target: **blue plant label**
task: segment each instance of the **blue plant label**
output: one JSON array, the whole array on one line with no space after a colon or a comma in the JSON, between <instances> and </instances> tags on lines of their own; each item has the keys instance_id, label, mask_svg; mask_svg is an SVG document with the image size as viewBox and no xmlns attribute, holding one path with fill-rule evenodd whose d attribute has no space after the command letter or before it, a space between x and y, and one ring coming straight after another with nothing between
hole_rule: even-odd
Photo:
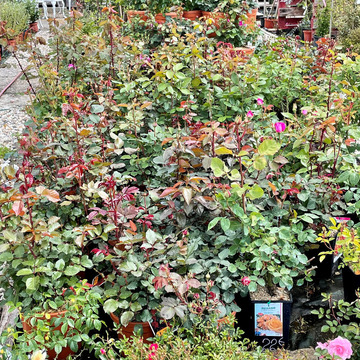
<instances>
[{"instance_id":1,"label":"blue plant label","mask_svg":"<svg viewBox=\"0 0 360 360\"><path fill-rule=\"evenodd\" d=\"M283 304L274 302L274 303L268 302L270 303L256 303L254 308L255 314L254 318L255 320L255 336L278 337L283 337Z\"/></svg>"}]
</instances>

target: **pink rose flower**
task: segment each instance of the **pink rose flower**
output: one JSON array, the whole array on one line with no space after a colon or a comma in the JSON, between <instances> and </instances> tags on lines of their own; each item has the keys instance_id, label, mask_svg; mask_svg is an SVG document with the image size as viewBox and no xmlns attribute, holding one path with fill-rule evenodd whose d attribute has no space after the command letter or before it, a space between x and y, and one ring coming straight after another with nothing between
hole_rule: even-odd
<instances>
[{"instance_id":1,"label":"pink rose flower","mask_svg":"<svg viewBox=\"0 0 360 360\"><path fill-rule=\"evenodd\" d=\"M103 355L107 352L103 349L104 348L100 349L101 354L103 354Z\"/></svg>"},{"instance_id":2,"label":"pink rose flower","mask_svg":"<svg viewBox=\"0 0 360 360\"><path fill-rule=\"evenodd\" d=\"M282 122L277 122L274 124L274 128L277 133L279 133L283 132L286 128L286 124Z\"/></svg>"},{"instance_id":3,"label":"pink rose flower","mask_svg":"<svg viewBox=\"0 0 360 360\"><path fill-rule=\"evenodd\" d=\"M239 21L239 27L244 26L244 23L241 21Z\"/></svg>"},{"instance_id":4,"label":"pink rose flower","mask_svg":"<svg viewBox=\"0 0 360 360\"><path fill-rule=\"evenodd\" d=\"M328 344L327 349L329 353L331 356L335 356L335 355L339 357L343 360L350 359L351 356L353 352L352 351L352 346L349 340L343 338L339 336L335 339L330 341Z\"/></svg>"},{"instance_id":5,"label":"pink rose flower","mask_svg":"<svg viewBox=\"0 0 360 360\"><path fill-rule=\"evenodd\" d=\"M254 113L250 110L249 110L246 115L247 117L252 118L254 115Z\"/></svg>"},{"instance_id":6,"label":"pink rose flower","mask_svg":"<svg viewBox=\"0 0 360 360\"><path fill-rule=\"evenodd\" d=\"M150 345L149 348L150 351L157 351L159 346L157 343L154 343Z\"/></svg>"},{"instance_id":7,"label":"pink rose flower","mask_svg":"<svg viewBox=\"0 0 360 360\"><path fill-rule=\"evenodd\" d=\"M263 99L259 98L257 100L257 104L259 105L263 105L264 103Z\"/></svg>"},{"instance_id":8,"label":"pink rose flower","mask_svg":"<svg viewBox=\"0 0 360 360\"><path fill-rule=\"evenodd\" d=\"M75 71L76 67L74 64L69 64L68 66L68 70L74 69Z\"/></svg>"},{"instance_id":9,"label":"pink rose flower","mask_svg":"<svg viewBox=\"0 0 360 360\"><path fill-rule=\"evenodd\" d=\"M245 286L248 286L251 282L250 278L246 276L241 279L241 283Z\"/></svg>"},{"instance_id":10,"label":"pink rose flower","mask_svg":"<svg viewBox=\"0 0 360 360\"><path fill-rule=\"evenodd\" d=\"M307 115L308 111L305 109L303 109L302 112L303 115Z\"/></svg>"},{"instance_id":11,"label":"pink rose flower","mask_svg":"<svg viewBox=\"0 0 360 360\"><path fill-rule=\"evenodd\" d=\"M328 343L325 343L317 342L317 347L315 348L323 349L321 350L327 349L328 345Z\"/></svg>"}]
</instances>

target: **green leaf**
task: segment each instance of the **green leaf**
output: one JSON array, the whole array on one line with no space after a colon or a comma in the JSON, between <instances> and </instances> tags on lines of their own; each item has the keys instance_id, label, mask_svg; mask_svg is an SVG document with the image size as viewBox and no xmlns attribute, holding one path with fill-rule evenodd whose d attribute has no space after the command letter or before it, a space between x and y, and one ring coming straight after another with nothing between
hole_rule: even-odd
<instances>
[{"instance_id":1,"label":"green leaf","mask_svg":"<svg viewBox=\"0 0 360 360\"><path fill-rule=\"evenodd\" d=\"M92 262L87 255L85 255L81 257L81 265L85 267L86 268L92 268L93 264Z\"/></svg>"},{"instance_id":2,"label":"green leaf","mask_svg":"<svg viewBox=\"0 0 360 360\"><path fill-rule=\"evenodd\" d=\"M174 76L174 72L170 70L167 70L165 73L166 77L170 79L172 79Z\"/></svg>"},{"instance_id":3,"label":"green leaf","mask_svg":"<svg viewBox=\"0 0 360 360\"><path fill-rule=\"evenodd\" d=\"M350 202L353 197L353 192L352 192L348 190L345 194L344 197L344 199L346 203Z\"/></svg>"},{"instance_id":4,"label":"green leaf","mask_svg":"<svg viewBox=\"0 0 360 360\"><path fill-rule=\"evenodd\" d=\"M156 234L153 230L149 229L148 229L146 233L146 239L150 244L154 244L155 243L157 238Z\"/></svg>"},{"instance_id":5,"label":"green leaf","mask_svg":"<svg viewBox=\"0 0 360 360\"><path fill-rule=\"evenodd\" d=\"M225 233L230 227L230 220L226 218L222 218L220 223L223 230Z\"/></svg>"},{"instance_id":6,"label":"green leaf","mask_svg":"<svg viewBox=\"0 0 360 360\"><path fill-rule=\"evenodd\" d=\"M3 233L3 235L5 239L10 241L11 242L15 242L16 240L16 233L12 231L6 230L4 230Z\"/></svg>"},{"instance_id":7,"label":"green leaf","mask_svg":"<svg viewBox=\"0 0 360 360\"><path fill-rule=\"evenodd\" d=\"M68 329L68 324L67 323L63 323L61 327L61 333L64 334L65 334Z\"/></svg>"},{"instance_id":8,"label":"green leaf","mask_svg":"<svg viewBox=\"0 0 360 360\"><path fill-rule=\"evenodd\" d=\"M107 313L111 313L115 312L118 308L119 302L117 300L113 299L109 299L105 301L104 306L104 311Z\"/></svg>"},{"instance_id":9,"label":"green leaf","mask_svg":"<svg viewBox=\"0 0 360 360\"><path fill-rule=\"evenodd\" d=\"M307 201L310 195L310 193L308 192L301 192L297 194L298 199L304 202Z\"/></svg>"},{"instance_id":10,"label":"green leaf","mask_svg":"<svg viewBox=\"0 0 360 360\"><path fill-rule=\"evenodd\" d=\"M160 92L161 92L165 90L168 86L168 84L166 83L161 83L160 85L159 83L158 90Z\"/></svg>"},{"instance_id":11,"label":"green leaf","mask_svg":"<svg viewBox=\"0 0 360 360\"><path fill-rule=\"evenodd\" d=\"M225 174L228 170L224 163L221 159L217 158L212 158L211 161L211 169L213 170L214 174L216 177L220 177Z\"/></svg>"},{"instance_id":12,"label":"green leaf","mask_svg":"<svg viewBox=\"0 0 360 360\"><path fill-rule=\"evenodd\" d=\"M208 225L208 230L209 230L216 226L218 222L222 219L221 217L217 217L213 219L213 221L212 219Z\"/></svg>"},{"instance_id":13,"label":"green leaf","mask_svg":"<svg viewBox=\"0 0 360 360\"><path fill-rule=\"evenodd\" d=\"M96 114L100 113L104 111L104 106L102 105L92 105L90 110L92 114Z\"/></svg>"},{"instance_id":14,"label":"green leaf","mask_svg":"<svg viewBox=\"0 0 360 360\"><path fill-rule=\"evenodd\" d=\"M201 83L201 82L200 78L197 77L193 79L191 83L193 87L198 87Z\"/></svg>"},{"instance_id":15,"label":"green leaf","mask_svg":"<svg viewBox=\"0 0 360 360\"><path fill-rule=\"evenodd\" d=\"M9 262L13 260L13 254L9 252L2 252L4 253L0 253L0 263L5 262Z\"/></svg>"},{"instance_id":16,"label":"green leaf","mask_svg":"<svg viewBox=\"0 0 360 360\"><path fill-rule=\"evenodd\" d=\"M57 270L63 270L65 267L65 261L63 259L59 259L57 262L56 260L55 267Z\"/></svg>"},{"instance_id":17,"label":"green leaf","mask_svg":"<svg viewBox=\"0 0 360 360\"><path fill-rule=\"evenodd\" d=\"M62 346L60 344L56 344L54 348L54 349L56 353L56 354L60 354L60 353L62 350Z\"/></svg>"},{"instance_id":18,"label":"green leaf","mask_svg":"<svg viewBox=\"0 0 360 360\"><path fill-rule=\"evenodd\" d=\"M218 257L222 260L223 260L229 256L230 254L230 250L227 248L225 248L225 249L221 251L218 255Z\"/></svg>"},{"instance_id":19,"label":"green leaf","mask_svg":"<svg viewBox=\"0 0 360 360\"><path fill-rule=\"evenodd\" d=\"M109 224L105 226L104 229L104 233L107 233L117 228L115 224Z\"/></svg>"},{"instance_id":20,"label":"green leaf","mask_svg":"<svg viewBox=\"0 0 360 360\"><path fill-rule=\"evenodd\" d=\"M252 200L259 198L260 198L264 195L264 191L263 190L259 185L255 184L249 191L247 194L248 197Z\"/></svg>"},{"instance_id":21,"label":"green leaf","mask_svg":"<svg viewBox=\"0 0 360 360\"><path fill-rule=\"evenodd\" d=\"M232 150L228 149L225 147L220 147L216 149L215 148L215 153L218 155L222 155L226 154L231 155L233 154Z\"/></svg>"},{"instance_id":22,"label":"green leaf","mask_svg":"<svg viewBox=\"0 0 360 360\"><path fill-rule=\"evenodd\" d=\"M262 156L256 156L253 165L255 169L260 171L264 169L266 167L267 163L266 158Z\"/></svg>"},{"instance_id":23,"label":"green leaf","mask_svg":"<svg viewBox=\"0 0 360 360\"><path fill-rule=\"evenodd\" d=\"M360 179L360 175L357 173L351 173L349 177L349 179L350 185L355 186L357 185Z\"/></svg>"},{"instance_id":24,"label":"green leaf","mask_svg":"<svg viewBox=\"0 0 360 360\"><path fill-rule=\"evenodd\" d=\"M10 245L5 243L6 244L1 244L0 247L0 253L4 252L8 249Z\"/></svg>"},{"instance_id":25,"label":"green leaf","mask_svg":"<svg viewBox=\"0 0 360 360\"><path fill-rule=\"evenodd\" d=\"M259 144L258 151L260 155L273 155L277 152L278 152L282 145L274 140L266 139L268 140L264 140L260 145Z\"/></svg>"},{"instance_id":26,"label":"green leaf","mask_svg":"<svg viewBox=\"0 0 360 360\"><path fill-rule=\"evenodd\" d=\"M33 274L33 271L30 269L27 268L19 270L16 274L16 276L20 276L29 275Z\"/></svg>"},{"instance_id":27,"label":"green leaf","mask_svg":"<svg viewBox=\"0 0 360 360\"><path fill-rule=\"evenodd\" d=\"M255 281L251 281L251 282L248 286L248 288L249 292L253 292L256 291L257 287L257 285Z\"/></svg>"},{"instance_id":28,"label":"green leaf","mask_svg":"<svg viewBox=\"0 0 360 360\"><path fill-rule=\"evenodd\" d=\"M228 271L232 273L234 273L238 270L237 269L236 265L232 264L230 264L228 268Z\"/></svg>"},{"instance_id":29,"label":"green leaf","mask_svg":"<svg viewBox=\"0 0 360 360\"><path fill-rule=\"evenodd\" d=\"M65 270L64 274L67 276L73 276L84 270L85 269L81 266L73 265L69 265Z\"/></svg>"},{"instance_id":30,"label":"green leaf","mask_svg":"<svg viewBox=\"0 0 360 360\"><path fill-rule=\"evenodd\" d=\"M126 327L129 323L133 317L134 315L135 314L131 311L127 311L123 313L120 320L122 325Z\"/></svg>"},{"instance_id":31,"label":"green leaf","mask_svg":"<svg viewBox=\"0 0 360 360\"><path fill-rule=\"evenodd\" d=\"M181 63L177 63L177 64L173 66L173 70L176 72L177 72L183 68L185 66Z\"/></svg>"},{"instance_id":32,"label":"green leaf","mask_svg":"<svg viewBox=\"0 0 360 360\"><path fill-rule=\"evenodd\" d=\"M303 215L298 217L300 218L305 221L305 222L313 224L311 223L313 223L313 219L310 217L306 215Z\"/></svg>"},{"instance_id":33,"label":"green leaf","mask_svg":"<svg viewBox=\"0 0 360 360\"><path fill-rule=\"evenodd\" d=\"M30 290L36 291L38 289L40 281L40 278L38 277L33 277L26 280L26 287L29 291Z\"/></svg>"}]
</instances>

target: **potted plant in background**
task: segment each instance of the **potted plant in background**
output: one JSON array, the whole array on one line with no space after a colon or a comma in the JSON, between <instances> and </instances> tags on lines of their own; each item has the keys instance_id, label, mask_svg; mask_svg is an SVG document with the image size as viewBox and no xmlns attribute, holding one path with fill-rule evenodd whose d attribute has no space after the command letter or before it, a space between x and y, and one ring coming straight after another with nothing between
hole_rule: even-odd
<instances>
[{"instance_id":1,"label":"potted plant in background","mask_svg":"<svg viewBox=\"0 0 360 360\"><path fill-rule=\"evenodd\" d=\"M329 34L330 16L330 6L328 5L324 7L325 6L318 5L317 10L316 8L317 13L316 18L316 28L314 38L316 42L319 38L324 37Z\"/></svg>"},{"instance_id":2,"label":"potted plant in background","mask_svg":"<svg viewBox=\"0 0 360 360\"><path fill-rule=\"evenodd\" d=\"M0 22L2 22L5 30L5 34L4 35L8 42L8 45L15 46L17 38L28 28L29 20L29 16L26 10L25 4L20 2L8 2L6 1L1 3L0 12Z\"/></svg>"},{"instance_id":3,"label":"potted plant in background","mask_svg":"<svg viewBox=\"0 0 360 360\"><path fill-rule=\"evenodd\" d=\"M300 24L300 28L302 29L303 33L303 37L304 41L308 43L312 42L313 36L312 27L312 23L311 23L313 8L311 0L304 0L304 1L298 4L298 5L302 5L304 8L304 17Z\"/></svg>"},{"instance_id":4,"label":"potted plant in background","mask_svg":"<svg viewBox=\"0 0 360 360\"><path fill-rule=\"evenodd\" d=\"M182 12L180 7L181 5L181 1L179 0L170 1L168 0L162 0L158 1L153 1L149 4L149 8L152 13L155 14L155 19L158 24L162 24L165 23L167 18L181 18L182 16Z\"/></svg>"},{"instance_id":5,"label":"potted plant in background","mask_svg":"<svg viewBox=\"0 0 360 360\"><path fill-rule=\"evenodd\" d=\"M188 0L184 1L184 6L183 17L190 20L195 20L201 17L202 15L201 4L199 4L199 1L195 0Z\"/></svg>"},{"instance_id":6,"label":"potted plant in background","mask_svg":"<svg viewBox=\"0 0 360 360\"><path fill-rule=\"evenodd\" d=\"M38 20L40 16L37 2L34 0L27 0L25 3L26 10L29 16L29 26L31 31L35 33L39 31L38 26L37 20Z\"/></svg>"},{"instance_id":7,"label":"potted plant in background","mask_svg":"<svg viewBox=\"0 0 360 360\"><path fill-rule=\"evenodd\" d=\"M142 19L141 20L145 21L149 18L146 16L146 12L148 9L148 0L132 0L128 2L123 2L124 6L129 9L127 12L127 18L131 23L131 18L138 16Z\"/></svg>"},{"instance_id":8,"label":"potted plant in background","mask_svg":"<svg viewBox=\"0 0 360 360\"><path fill-rule=\"evenodd\" d=\"M329 218L332 224L329 229L323 228L323 231L319 235L317 240L323 242L328 247L329 251L325 251L319 254L321 261L326 255L330 254L342 258L338 266L342 269L343 277L344 299L348 302L352 302L358 298L357 291L360 286L360 245L359 226L351 226L352 222L342 222L337 224L336 220L333 218Z\"/></svg>"}]
</instances>

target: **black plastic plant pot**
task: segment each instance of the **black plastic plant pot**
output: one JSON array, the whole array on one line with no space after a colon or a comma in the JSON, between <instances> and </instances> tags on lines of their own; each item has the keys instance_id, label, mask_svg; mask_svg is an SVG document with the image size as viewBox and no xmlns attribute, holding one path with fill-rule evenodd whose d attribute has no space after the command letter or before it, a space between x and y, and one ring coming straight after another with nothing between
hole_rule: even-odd
<instances>
[{"instance_id":1,"label":"black plastic plant pot","mask_svg":"<svg viewBox=\"0 0 360 360\"><path fill-rule=\"evenodd\" d=\"M320 262L320 253L323 252L329 251L329 248L325 244L321 243L314 243L309 246L305 251L305 255L310 259L314 259L311 262L311 266L316 266L316 272L314 277L313 275L314 280L326 279L330 279L334 274L337 267L337 261L332 254L327 254L322 262ZM335 248L335 240L330 242L331 248Z\"/></svg>"},{"instance_id":2,"label":"black plastic plant pot","mask_svg":"<svg viewBox=\"0 0 360 360\"><path fill-rule=\"evenodd\" d=\"M348 266L345 266L342 271L343 282L344 296L344 300L348 302L351 302L356 300L357 298L357 294L356 296L357 291L360 287L360 275L356 275Z\"/></svg>"},{"instance_id":3,"label":"black plastic plant pot","mask_svg":"<svg viewBox=\"0 0 360 360\"><path fill-rule=\"evenodd\" d=\"M244 331L246 337L253 341L256 341L264 350L266 349L273 350L279 348L287 348L289 341L290 320L293 300L290 294L290 300L265 301L263 300L252 300L248 296L247 301L240 314L239 325ZM247 319L243 319L245 315Z\"/></svg>"}]
</instances>

